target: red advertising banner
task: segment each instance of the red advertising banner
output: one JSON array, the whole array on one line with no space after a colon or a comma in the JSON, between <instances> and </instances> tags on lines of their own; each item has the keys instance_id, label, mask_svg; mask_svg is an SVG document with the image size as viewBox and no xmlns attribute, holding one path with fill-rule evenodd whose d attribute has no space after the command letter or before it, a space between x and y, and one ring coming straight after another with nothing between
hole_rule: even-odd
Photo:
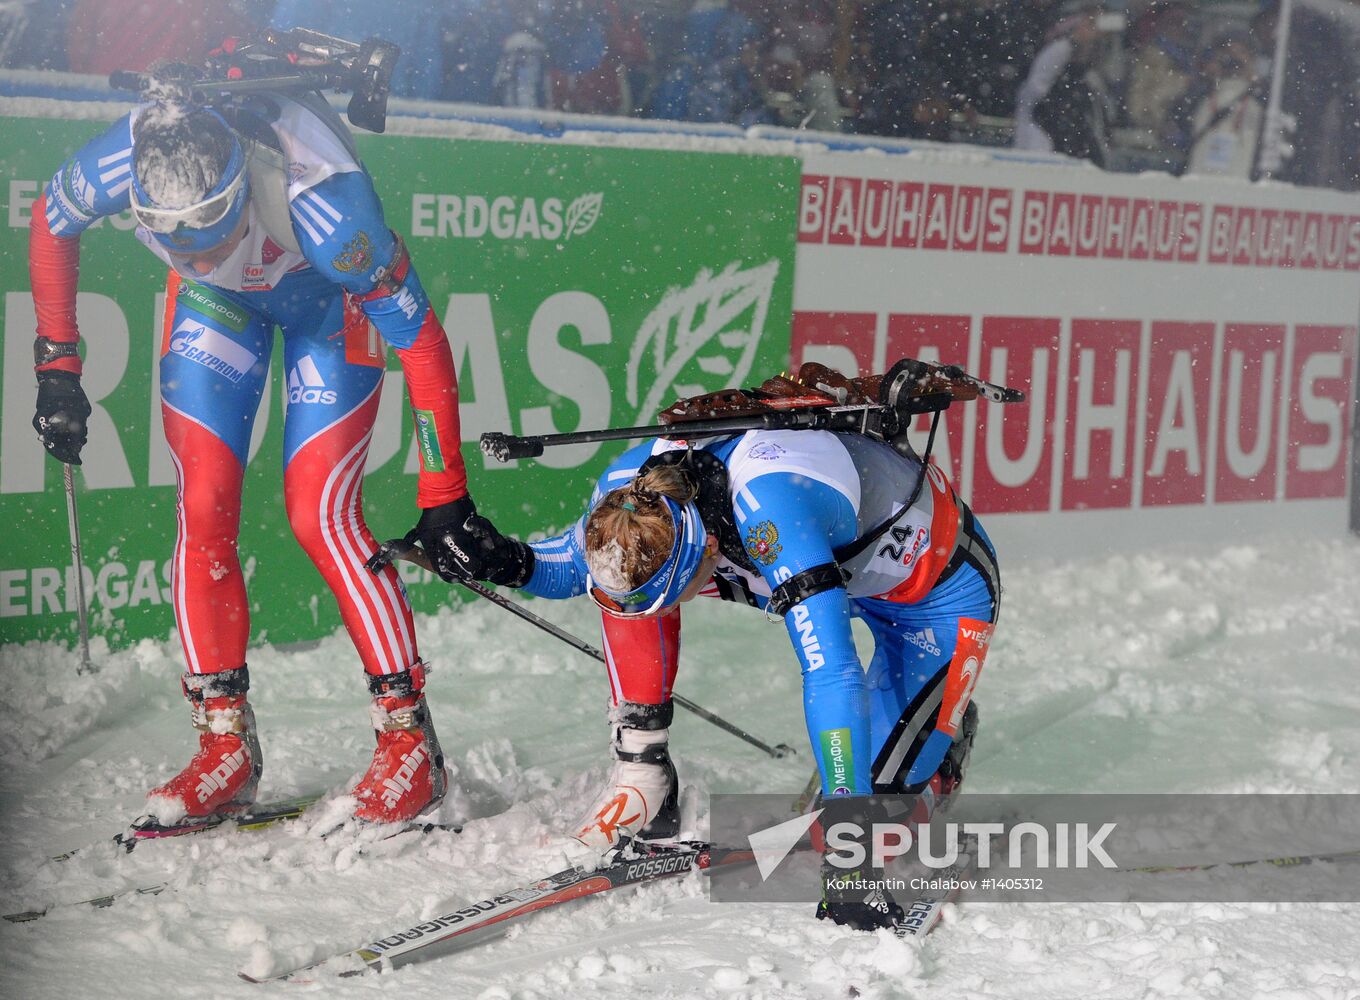
<instances>
[{"instance_id":1,"label":"red advertising banner","mask_svg":"<svg viewBox=\"0 0 1360 1000\"><path fill-rule=\"evenodd\" d=\"M1354 327L1301 325L1294 330L1294 346L1289 382L1292 389L1287 417L1286 499L1344 497L1346 490L1345 478L1335 474L1345 455L1353 416L1349 411L1354 399L1356 331Z\"/></svg>"},{"instance_id":2,"label":"red advertising banner","mask_svg":"<svg viewBox=\"0 0 1360 1000\"><path fill-rule=\"evenodd\" d=\"M1082 319L1073 321L1069 352L1065 454L1071 458L1064 468L1062 503L1063 509L1126 508L1131 505L1136 432L1133 402L1137 391L1140 354L1141 323L1127 320Z\"/></svg>"},{"instance_id":3,"label":"red advertising banner","mask_svg":"<svg viewBox=\"0 0 1360 1000\"><path fill-rule=\"evenodd\" d=\"M1214 495L1218 502L1274 499L1276 484L1276 430L1281 409L1281 369L1284 350L1284 326L1227 323L1224 330L1224 345L1220 360L1223 388L1220 393L1219 440Z\"/></svg>"},{"instance_id":4,"label":"red advertising banner","mask_svg":"<svg viewBox=\"0 0 1360 1000\"><path fill-rule=\"evenodd\" d=\"M822 155L806 159L800 201L791 362L812 358L869 373L905 356L963 365L984 378L1026 390L1023 405L964 404L945 411L933 456L980 515L1036 515L1057 526L1099 525L1099 538L1115 547L1151 537L1212 540L1270 523L1268 510L1278 504L1309 503L1307 518L1290 519L1324 531L1345 531L1351 475L1360 285L1360 198L1332 193L1160 177L1131 177L1066 166ZM915 437L922 443L929 423L918 417Z\"/></svg>"},{"instance_id":5,"label":"red advertising banner","mask_svg":"<svg viewBox=\"0 0 1360 1000\"><path fill-rule=\"evenodd\" d=\"M1148 398L1142 456L1143 504L1153 506L1205 503L1208 497L1209 433L1209 407L1215 374L1214 327L1211 323L1155 321L1150 324L1151 333L1147 363Z\"/></svg>"}]
</instances>

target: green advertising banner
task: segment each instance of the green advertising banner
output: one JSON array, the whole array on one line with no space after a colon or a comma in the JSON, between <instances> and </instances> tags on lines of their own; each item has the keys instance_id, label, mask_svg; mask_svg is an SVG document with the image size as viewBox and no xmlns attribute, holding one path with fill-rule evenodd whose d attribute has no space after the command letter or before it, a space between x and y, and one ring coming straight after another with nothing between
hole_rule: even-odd
<instances>
[{"instance_id":1,"label":"green advertising banner","mask_svg":"<svg viewBox=\"0 0 1360 1000\"><path fill-rule=\"evenodd\" d=\"M475 443L481 431L542 433L646 422L675 397L758 381L787 364L799 167L792 158L524 143L360 135L360 146L394 229L402 234L449 335L459 372L465 457L478 506L508 532L524 536L562 529L578 516L594 478L623 445L587 445L550 450L541 460L500 465L483 459ZM102 221L82 238L79 314L85 353L85 387L94 407L84 465L76 476L93 628L114 643L168 635L173 628L168 567L175 533L175 475L162 433L157 375L165 269L135 240L129 216ZM32 429L34 313L27 272L28 206L63 158L105 126L102 122L5 118L6 141L0 159L6 226L0 237L3 355L0 359L0 642L73 636L75 600L60 466L44 454ZM284 387L277 344L267 391L258 414L245 487L240 549L251 601L253 639L283 643L317 637L340 624L335 604L323 582L291 537L283 507L281 466ZM418 441L396 358L391 353L364 486L368 522L379 538L403 535L414 523ZM415 608L428 611L453 598L451 587L406 564L402 572Z\"/></svg>"}]
</instances>

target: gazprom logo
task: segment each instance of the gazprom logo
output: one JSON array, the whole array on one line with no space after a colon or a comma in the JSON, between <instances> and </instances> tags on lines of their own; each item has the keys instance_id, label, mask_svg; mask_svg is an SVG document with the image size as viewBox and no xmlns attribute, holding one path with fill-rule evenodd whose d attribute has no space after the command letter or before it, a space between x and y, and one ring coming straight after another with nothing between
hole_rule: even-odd
<instances>
[{"instance_id":1,"label":"gazprom logo","mask_svg":"<svg viewBox=\"0 0 1360 1000\"><path fill-rule=\"evenodd\" d=\"M172 336L168 351L214 371L233 383L239 383L244 376L259 360L256 355L216 330L192 319L182 321Z\"/></svg>"}]
</instances>

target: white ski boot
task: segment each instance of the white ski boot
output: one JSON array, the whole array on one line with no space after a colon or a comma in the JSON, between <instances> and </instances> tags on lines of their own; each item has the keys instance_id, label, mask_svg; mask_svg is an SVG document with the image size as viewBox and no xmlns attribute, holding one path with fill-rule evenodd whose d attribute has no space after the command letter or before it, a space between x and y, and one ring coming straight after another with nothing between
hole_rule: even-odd
<instances>
[{"instance_id":1,"label":"white ski boot","mask_svg":"<svg viewBox=\"0 0 1360 1000\"><path fill-rule=\"evenodd\" d=\"M660 705L620 702L612 714L615 725L612 752L616 762L602 792L592 803L574 837L589 849L603 853L618 845L623 839L660 840L672 839L679 834L678 778L668 752L668 729L673 717L673 703L668 701Z\"/></svg>"}]
</instances>

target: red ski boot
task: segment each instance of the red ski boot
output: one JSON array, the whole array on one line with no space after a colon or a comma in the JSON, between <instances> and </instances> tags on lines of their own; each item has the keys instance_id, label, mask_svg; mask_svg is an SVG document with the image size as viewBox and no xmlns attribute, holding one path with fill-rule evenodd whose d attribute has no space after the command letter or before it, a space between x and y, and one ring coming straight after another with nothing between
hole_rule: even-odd
<instances>
[{"instance_id":1,"label":"red ski boot","mask_svg":"<svg viewBox=\"0 0 1360 1000\"><path fill-rule=\"evenodd\" d=\"M377 736L377 745L369 769L352 791L360 803L354 815L361 820L378 823L408 822L440 801L446 792L447 782L443 756L422 691L425 683L423 663L418 662L406 673L367 677L373 698L371 717Z\"/></svg>"},{"instance_id":2,"label":"red ski boot","mask_svg":"<svg viewBox=\"0 0 1360 1000\"><path fill-rule=\"evenodd\" d=\"M163 825L172 825L184 819L241 812L253 805L262 769L262 759L253 712L246 698L249 685L248 670L245 666L212 674L185 674L181 686L190 703L193 726L200 730L199 749L181 773L148 794L148 810Z\"/></svg>"}]
</instances>

